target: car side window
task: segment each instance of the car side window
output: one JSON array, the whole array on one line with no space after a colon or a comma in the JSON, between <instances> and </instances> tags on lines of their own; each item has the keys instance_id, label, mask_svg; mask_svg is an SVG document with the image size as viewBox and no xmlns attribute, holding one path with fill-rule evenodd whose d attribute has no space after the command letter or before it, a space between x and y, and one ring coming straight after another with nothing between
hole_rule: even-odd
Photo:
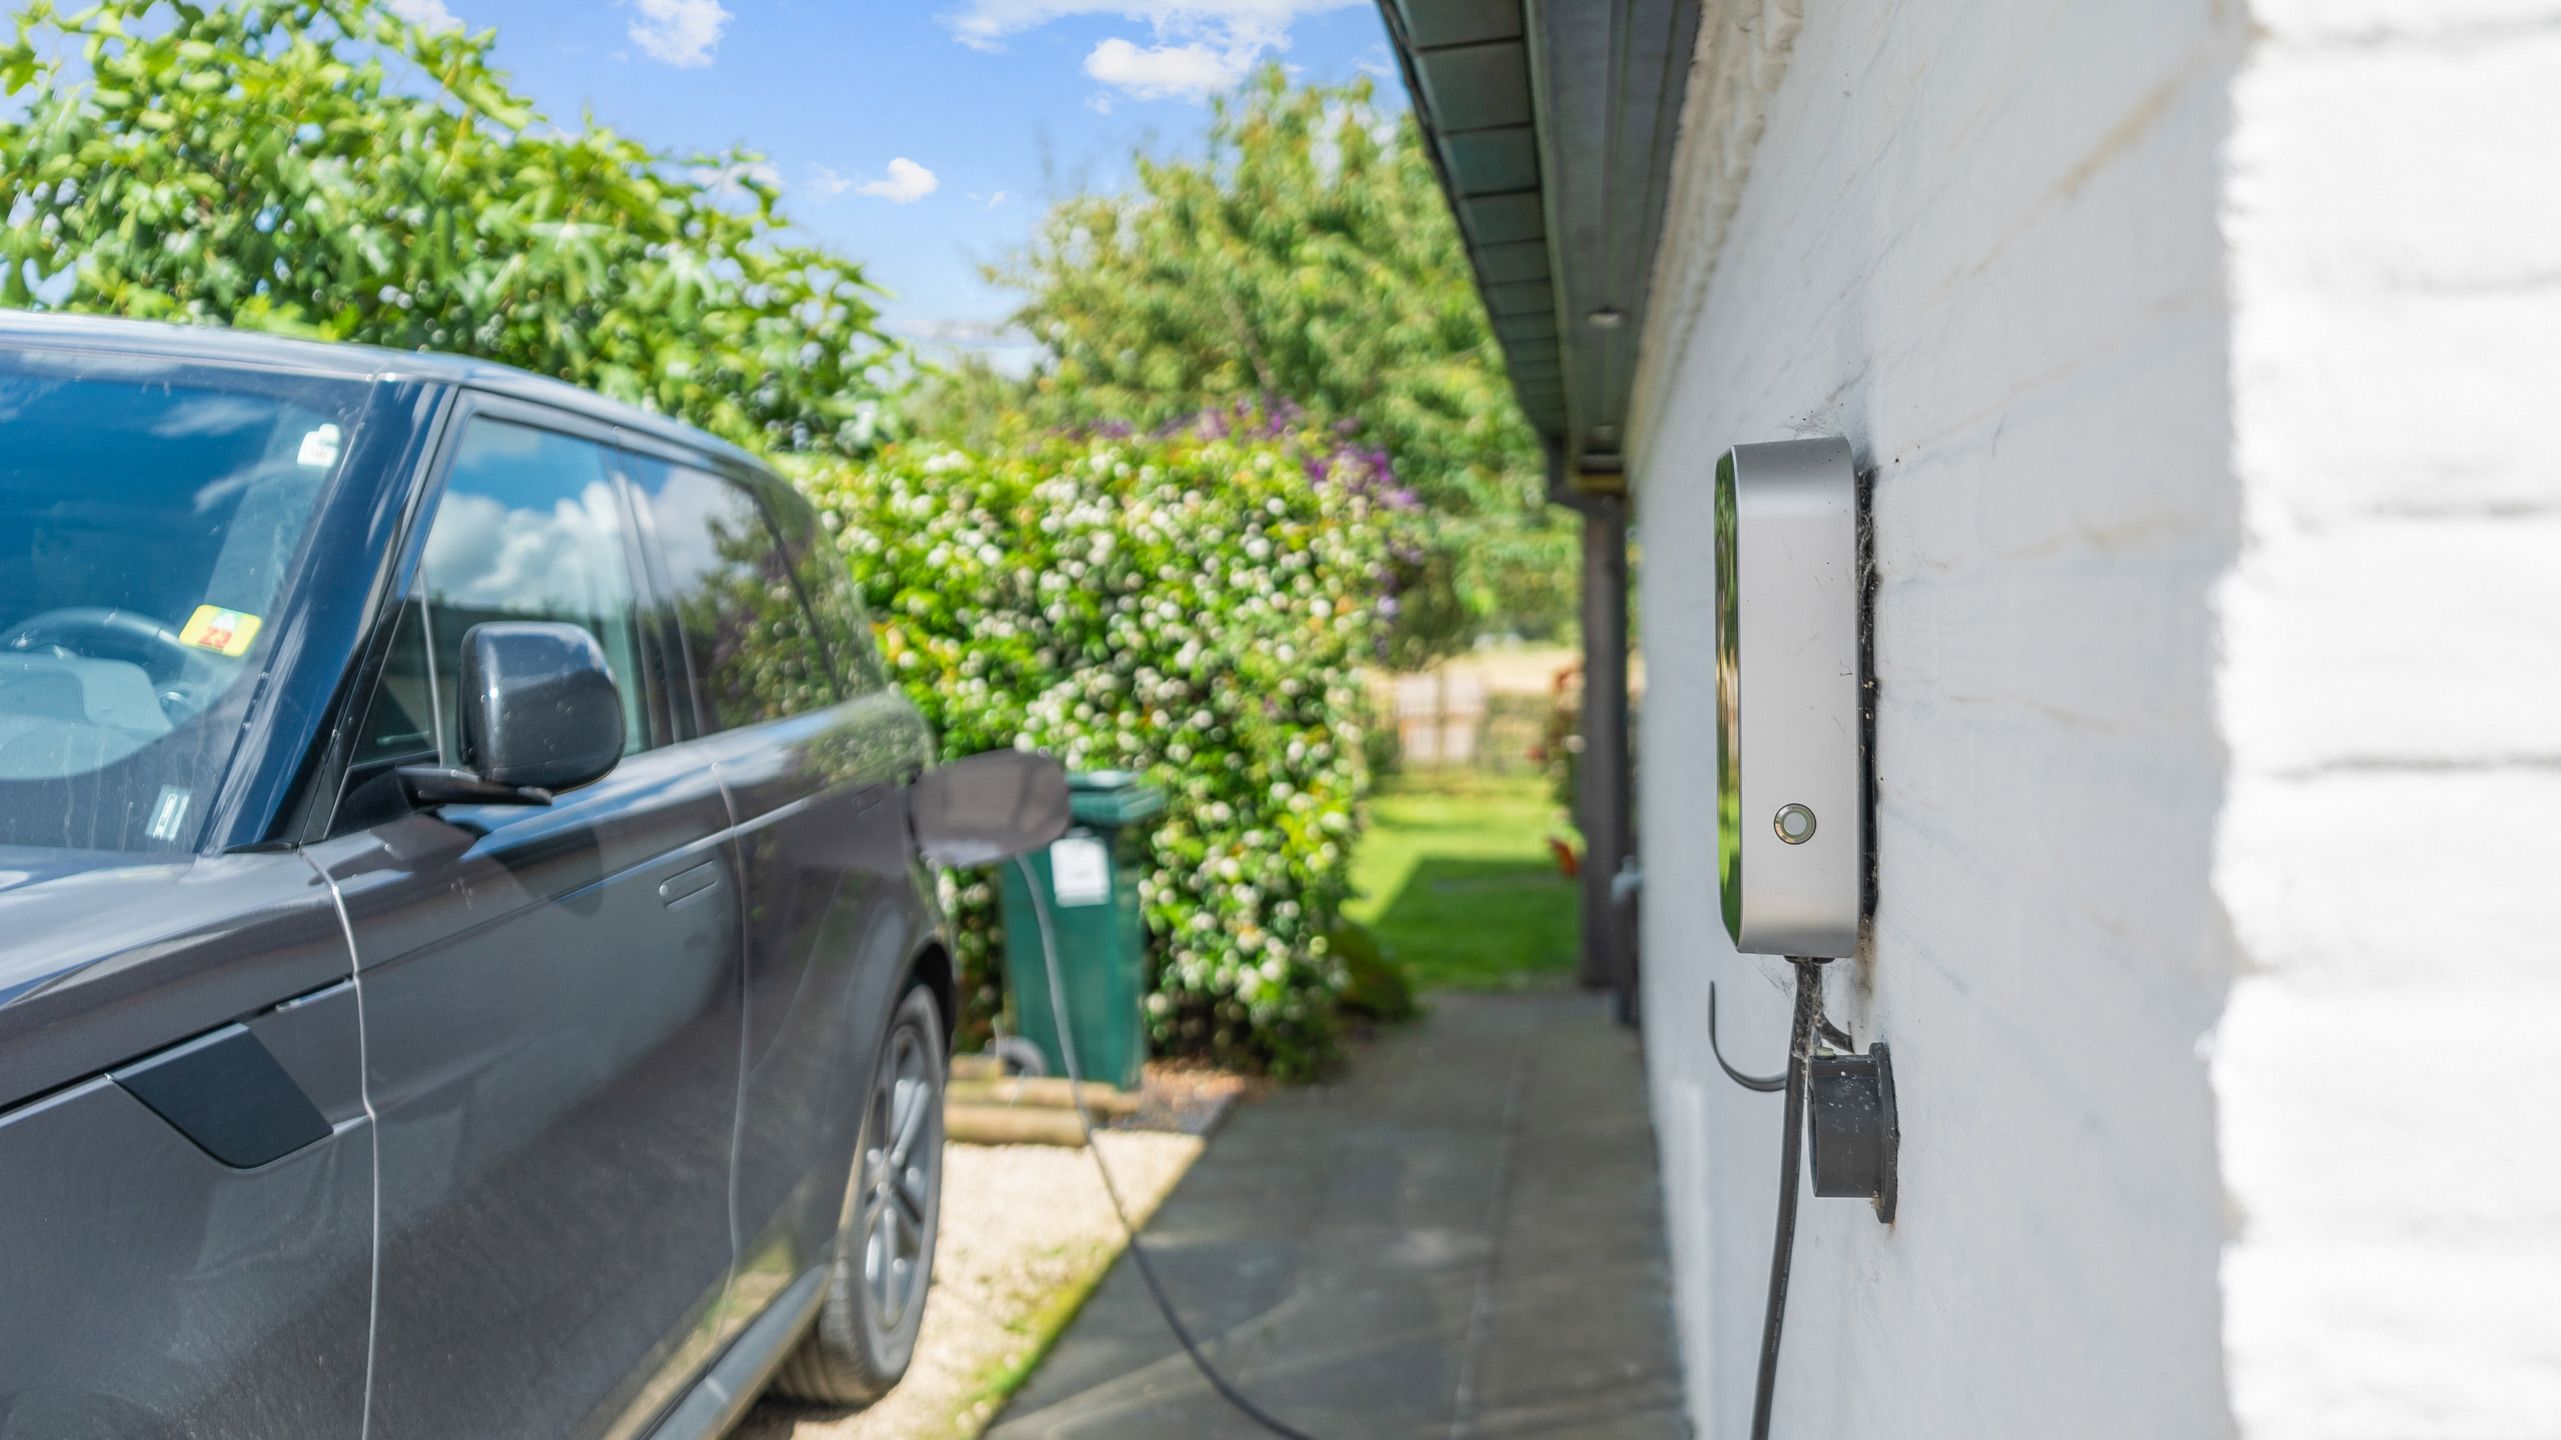
<instances>
[{"instance_id":1,"label":"car side window","mask_svg":"<svg viewBox=\"0 0 2561 1440\"><path fill-rule=\"evenodd\" d=\"M796 569L815 612L822 635L836 659L840 676L849 694L868 694L886 687L889 681L874 644L870 620L862 605L848 567L823 526L816 524L814 515L802 509L803 537L796 551ZM793 522L787 517L782 524L788 536Z\"/></svg>"},{"instance_id":2,"label":"car side window","mask_svg":"<svg viewBox=\"0 0 2561 1440\"><path fill-rule=\"evenodd\" d=\"M402 764L433 763L439 758L437 735L438 683L428 656L423 608L414 594L402 600L392 618L393 638L349 761L348 790L382 772Z\"/></svg>"},{"instance_id":3,"label":"car side window","mask_svg":"<svg viewBox=\"0 0 2561 1440\"><path fill-rule=\"evenodd\" d=\"M573 623L597 638L622 695L628 752L645 751L652 743L627 529L602 446L531 426L479 417L466 428L429 525L418 581L424 658L432 678L438 750L449 762L458 758L458 677L464 641L471 627L489 621L544 621Z\"/></svg>"},{"instance_id":4,"label":"car side window","mask_svg":"<svg viewBox=\"0 0 2561 1440\"><path fill-rule=\"evenodd\" d=\"M632 454L623 461L636 501L648 513L664 568L668 603L678 623L704 721L713 731L725 730L825 708L837 700L836 688L788 553L760 499L741 484L697 468Z\"/></svg>"}]
</instances>

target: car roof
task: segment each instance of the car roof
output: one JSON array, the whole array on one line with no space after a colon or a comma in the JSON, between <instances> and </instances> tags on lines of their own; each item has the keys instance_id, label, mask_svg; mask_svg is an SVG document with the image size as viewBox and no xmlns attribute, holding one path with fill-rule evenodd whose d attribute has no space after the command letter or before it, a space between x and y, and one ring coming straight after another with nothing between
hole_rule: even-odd
<instances>
[{"instance_id":1,"label":"car roof","mask_svg":"<svg viewBox=\"0 0 2561 1440\"><path fill-rule=\"evenodd\" d=\"M552 406L684 446L718 455L762 472L766 467L743 449L696 428L557 380L512 366L464 356L425 351L406 351L353 343L301 340L235 329L49 313L0 311L0 351L41 347L148 355L216 366L237 365L289 370L374 383L410 381L470 388Z\"/></svg>"}]
</instances>

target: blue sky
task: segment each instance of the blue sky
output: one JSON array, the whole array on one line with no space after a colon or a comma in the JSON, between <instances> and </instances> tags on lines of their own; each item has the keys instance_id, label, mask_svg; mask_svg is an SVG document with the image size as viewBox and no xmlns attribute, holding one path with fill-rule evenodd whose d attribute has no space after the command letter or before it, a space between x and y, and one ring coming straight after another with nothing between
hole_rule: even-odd
<instances>
[{"instance_id":1,"label":"blue sky","mask_svg":"<svg viewBox=\"0 0 2561 1440\"><path fill-rule=\"evenodd\" d=\"M744 143L767 153L794 223L868 265L872 278L896 294L883 308L892 326L938 354L954 344L985 346L1012 299L979 279L978 267L1020 246L1048 198L1126 181L1133 149L1160 154L1196 150L1209 115L1205 97L1266 57L1317 81L1386 74L1389 56L1374 0L388 0L415 20L499 29L498 58L555 121L573 125L581 113L660 147L681 150ZM1401 85L1383 77L1382 96L1401 104Z\"/></svg>"}]
</instances>

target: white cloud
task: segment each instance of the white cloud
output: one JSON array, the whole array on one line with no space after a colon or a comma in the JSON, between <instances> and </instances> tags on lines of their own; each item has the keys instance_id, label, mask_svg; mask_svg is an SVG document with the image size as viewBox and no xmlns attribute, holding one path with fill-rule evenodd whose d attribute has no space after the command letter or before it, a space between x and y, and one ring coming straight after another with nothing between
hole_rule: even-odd
<instances>
[{"instance_id":1,"label":"white cloud","mask_svg":"<svg viewBox=\"0 0 2561 1440\"><path fill-rule=\"evenodd\" d=\"M939 179L931 170L905 157L896 157L889 162L885 178L866 182L855 187L858 193L887 199L899 204L912 203L933 192L939 186Z\"/></svg>"},{"instance_id":2,"label":"white cloud","mask_svg":"<svg viewBox=\"0 0 2561 1440\"><path fill-rule=\"evenodd\" d=\"M965 0L964 7L945 18L960 41L982 48L993 48L1006 38L1069 17L1112 17L1150 24L1160 40L1208 37L1272 47L1286 43L1286 32L1293 22L1306 15L1360 5L1368 0Z\"/></svg>"},{"instance_id":3,"label":"white cloud","mask_svg":"<svg viewBox=\"0 0 2561 1440\"><path fill-rule=\"evenodd\" d=\"M388 0L388 9L397 16L424 30L439 31L458 29L463 23L448 8L443 0Z\"/></svg>"},{"instance_id":4,"label":"white cloud","mask_svg":"<svg viewBox=\"0 0 2561 1440\"><path fill-rule=\"evenodd\" d=\"M690 172L692 178L713 188L716 195L729 200L748 196L747 182L753 181L778 192L784 185L779 171L769 163L741 161L715 167L697 167Z\"/></svg>"},{"instance_id":5,"label":"white cloud","mask_svg":"<svg viewBox=\"0 0 2561 1440\"><path fill-rule=\"evenodd\" d=\"M813 167L813 177L808 187L811 192L818 195L831 197L843 194L853 186L853 180L828 166L817 165Z\"/></svg>"},{"instance_id":6,"label":"white cloud","mask_svg":"<svg viewBox=\"0 0 2561 1440\"><path fill-rule=\"evenodd\" d=\"M978 347L1007 347L1034 344L1032 337L1009 320L950 317L887 318L883 325L889 332L908 339L931 343Z\"/></svg>"},{"instance_id":7,"label":"white cloud","mask_svg":"<svg viewBox=\"0 0 2561 1440\"><path fill-rule=\"evenodd\" d=\"M1258 64L1289 46L1292 24L1309 15L1361 4L1365 0L962 0L962 8L943 16L957 39L979 49L997 49L1011 36L1066 18L1112 18L1145 25L1152 32L1145 41L1115 37L1096 45L1083 62L1088 75L1123 94L1140 99L1198 99L1233 88ZM1108 90L1089 97L1088 107L1108 115L1114 98Z\"/></svg>"},{"instance_id":8,"label":"white cloud","mask_svg":"<svg viewBox=\"0 0 2561 1440\"><path fill-rule=\"evenodd\" d=\"M733 14L717 0L629 0L639 14L629 23L628 36L645 54L664 63L685 68L707 66Z\"/></svg>"},{"instance_id":9,"label":"white cloud","mask_svg":"<svg viewBox=\"0 0 2561 1440\"><path fill-rule=\"evenodd\" d=\"M909 341L921 353L940 362L968 357L983 360L1001 373L1019 378L1028 374L1045 350L1030 334L1006 320L947 317L890 317L881 322L887 331Z\"/></svg>"},{"instance_id":10,"label":"white cloud","mask_svg":"<svg viewBox=\"0 0 2561 1440\"><path fill-rule=\"evenodd\" d=\"M1090 77L1140 99L1200 98L1232 88L1243 79L1258 52L1244 45L1220 50L1199 43L1142 47L1117 36L1100 42L1088 56L1083 66Z\"/></svg>"},{"instance_id":11,"label":"white cloud","mask_svg":"<svg viewBox=\"0 0 2561 1440\"><path fill-rule=\"evenodd\" d=\"M1009 197L1009 191L999 190L987 199L986 204L989 208L1000 206L1006 202Z\"/></svg>"}]
</instances>

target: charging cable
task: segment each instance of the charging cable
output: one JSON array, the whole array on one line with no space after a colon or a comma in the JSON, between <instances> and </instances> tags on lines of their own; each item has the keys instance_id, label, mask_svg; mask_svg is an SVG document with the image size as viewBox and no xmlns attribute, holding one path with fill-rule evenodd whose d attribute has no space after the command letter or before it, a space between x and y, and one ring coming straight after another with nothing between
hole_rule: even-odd
<instances>
[{"instance_id":1,"label":"charging cable","mask_svg":"<svg viewBox=\"0 0 2561 1440\"><path fill-rule=\"evenodd\" d=\"M1179 1317L1148 1256L1095 1136L1095 1128L1082 1094L1083 1080L1072 1033L1065 988L1058 963L1054 931L1042 885L1024 857L1011 858L1032 902L1055 1025L1070 1084L1070 1095L1096 1169L1126 1239L1127 1250L1164 1321L1194 1367L1226 1404L1263 1430L1283 1440L1312 1439L1262 1410L1216 1369ZM1801 1062L1792 1062L1791 1116L1801 1113L1803 1089ZM1789 1211L1793 1209L1793 1185L1788 1194ZM1765 1372L1774 1357L1765 1358Z\"/></svg>"},{"instance_id":2,"label":"charging cable","mask_svg":"<svg viewBox=\"0 0 2561 1440\"><path fill-rule=\"evenodd\" d=\"M1822 960L1790 956L1789 961L1796 971L1796 991L1787 1064L1784 1079L1784 1137L1775 1235L1750 1434L1753 1440L1768 1440L1792 1258L1804 1132L1808 1065L1822 1025Z\"/></svg>"}]
</instances>

